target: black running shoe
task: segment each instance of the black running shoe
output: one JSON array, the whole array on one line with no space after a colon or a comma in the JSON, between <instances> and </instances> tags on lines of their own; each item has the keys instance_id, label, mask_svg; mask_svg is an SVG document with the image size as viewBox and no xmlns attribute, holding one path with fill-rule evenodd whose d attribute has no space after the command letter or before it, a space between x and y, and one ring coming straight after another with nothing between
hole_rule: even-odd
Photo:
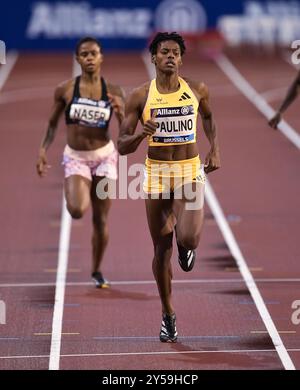
<instances>
[{"instance_id":1,"label":"black running shoe","mask_svg":"<svg viewBox=\"0 0 300 390\"><path fill-rule=\"evenodd\" d=\"M187 272L191 271L193 269L196 257L196 251L194 250L188 250L182 246L177 242L178 252L178 260L179 264L184 271ZM177 233L176 226L175 224L174 228L176 236L176 241L177 239Z\"/></svg>"},{"instance_id":2,"label":"black running shoe","mask_svg":"<svg viewBox=\"0 0 300 390\"><path fill-rule=\"evenodd\" d=\"M194 266L196 257L196 251L194 250L188 250L177 243L178 249L178 261L183 271L188 272L192 270Z\"/></svg>"},{"instance_id":3,"label":"black running shoe","mask_svg":"<svg viewBox=\"0 0 300 390\"><path fill-rule=\"evenodd\" d=\"M96 286L96 288L107 288L109 287L109 283L103 276L101 272L95 272L90 276L92 276L92 280L93 280Z\"/></svg>"},{"instance_id":4,"label":"black running shoe","mask_svg":"<svg viewBox=\"0 0 300 390\"><path fill-rule=\"evenodd\" d=\"M173 315L163 314L161 326L160 335L160 341L163 342L176 342L177 340L177 336L178 334L176 328L176 317L175 312Z\"/></svg>"}]
</instances>

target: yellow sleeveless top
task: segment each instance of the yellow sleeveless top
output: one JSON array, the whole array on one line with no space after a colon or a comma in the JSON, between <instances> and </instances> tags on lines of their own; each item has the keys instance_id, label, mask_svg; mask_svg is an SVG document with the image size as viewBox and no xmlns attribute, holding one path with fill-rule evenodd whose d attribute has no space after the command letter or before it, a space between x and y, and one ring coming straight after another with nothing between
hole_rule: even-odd
<instances>
[{"instance_id":1,"label":"yellow sleeveless top","mask_svg":"<svg viewBox=\"0 0 300 390\"><path fill-rule=\"evenodd\" d=\"M180 145L192 143L196 143L196 128L199 102L189 86L185 80L179 77L180 87L178 91L168 94L162 94L157 90L156 83L156 79L152 79L150 86L147 99L142 116L144 123L152 117L155 110L156 112L156 116L154 120L158 123L157 131L150 138L148 136L149 146L157 146Z\"/></svg>"}]
</instances>

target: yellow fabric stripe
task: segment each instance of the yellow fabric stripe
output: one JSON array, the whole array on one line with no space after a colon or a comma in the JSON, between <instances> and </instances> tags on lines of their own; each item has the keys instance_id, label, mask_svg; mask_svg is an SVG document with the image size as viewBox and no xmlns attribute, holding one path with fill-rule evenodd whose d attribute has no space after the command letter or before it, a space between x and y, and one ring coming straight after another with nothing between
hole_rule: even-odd
<instances>
[{"instance_id":1,"label":"yellow fabric stripe","mask_svg":"<svg viewBox=\"0 0 300 390\"><path fill-rule=\"evenodd\" d=\"M150 177L193 177L197 176L201 163L199 156L191 159L175 161L163 161L155 160L147 158L145 162L146 173Z\"/></svg>"}]
</instances>

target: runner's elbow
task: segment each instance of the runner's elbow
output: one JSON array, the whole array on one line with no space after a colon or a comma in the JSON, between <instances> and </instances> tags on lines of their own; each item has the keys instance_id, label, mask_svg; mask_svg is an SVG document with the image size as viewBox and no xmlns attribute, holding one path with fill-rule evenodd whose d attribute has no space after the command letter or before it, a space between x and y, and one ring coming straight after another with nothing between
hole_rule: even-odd
<instances>
[{"instance_id":1,"label":"runner's elbow","mask_svg":"<svg viewBox=\"0 0 300 390\"><path fill-rule=\"evenodd\" d=\"M118 139L117 144L117 148L120 155L124 155L128 154L128 151L125 149L127 149L122 139Z\"/></svg>"}]
</instances>

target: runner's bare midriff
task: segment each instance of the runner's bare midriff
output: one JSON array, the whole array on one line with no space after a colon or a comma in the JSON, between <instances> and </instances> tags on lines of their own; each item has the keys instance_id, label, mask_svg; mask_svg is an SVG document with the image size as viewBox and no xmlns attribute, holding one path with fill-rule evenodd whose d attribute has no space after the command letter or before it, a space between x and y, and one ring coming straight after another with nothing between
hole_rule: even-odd
<instances>
[{"instance_id":1,"label":"runner's bare midriff","mask_svg":"<svg viewBox=\"0 0 300 390\"><path fill-rule=\"evenodd\" d=\"M199 155L198 147L196 143L181 145L168 146L164 146L148 147L148 157L151 159L165 161L177 161L191 159Z\"/></svg>"},{"instance_id":2,"label":"runner's bare midriff","mask_svg":"<svg viewBox=\"0 0 300 390\"><path fill-rule=\"evenodd\" d=\"M77 150L95 150L104 146L108 143L110 139L110 135L108 130L104 129L94 128L77 125L67 125L67 143L72 149Z\"/></svg>"}]
</instances>

